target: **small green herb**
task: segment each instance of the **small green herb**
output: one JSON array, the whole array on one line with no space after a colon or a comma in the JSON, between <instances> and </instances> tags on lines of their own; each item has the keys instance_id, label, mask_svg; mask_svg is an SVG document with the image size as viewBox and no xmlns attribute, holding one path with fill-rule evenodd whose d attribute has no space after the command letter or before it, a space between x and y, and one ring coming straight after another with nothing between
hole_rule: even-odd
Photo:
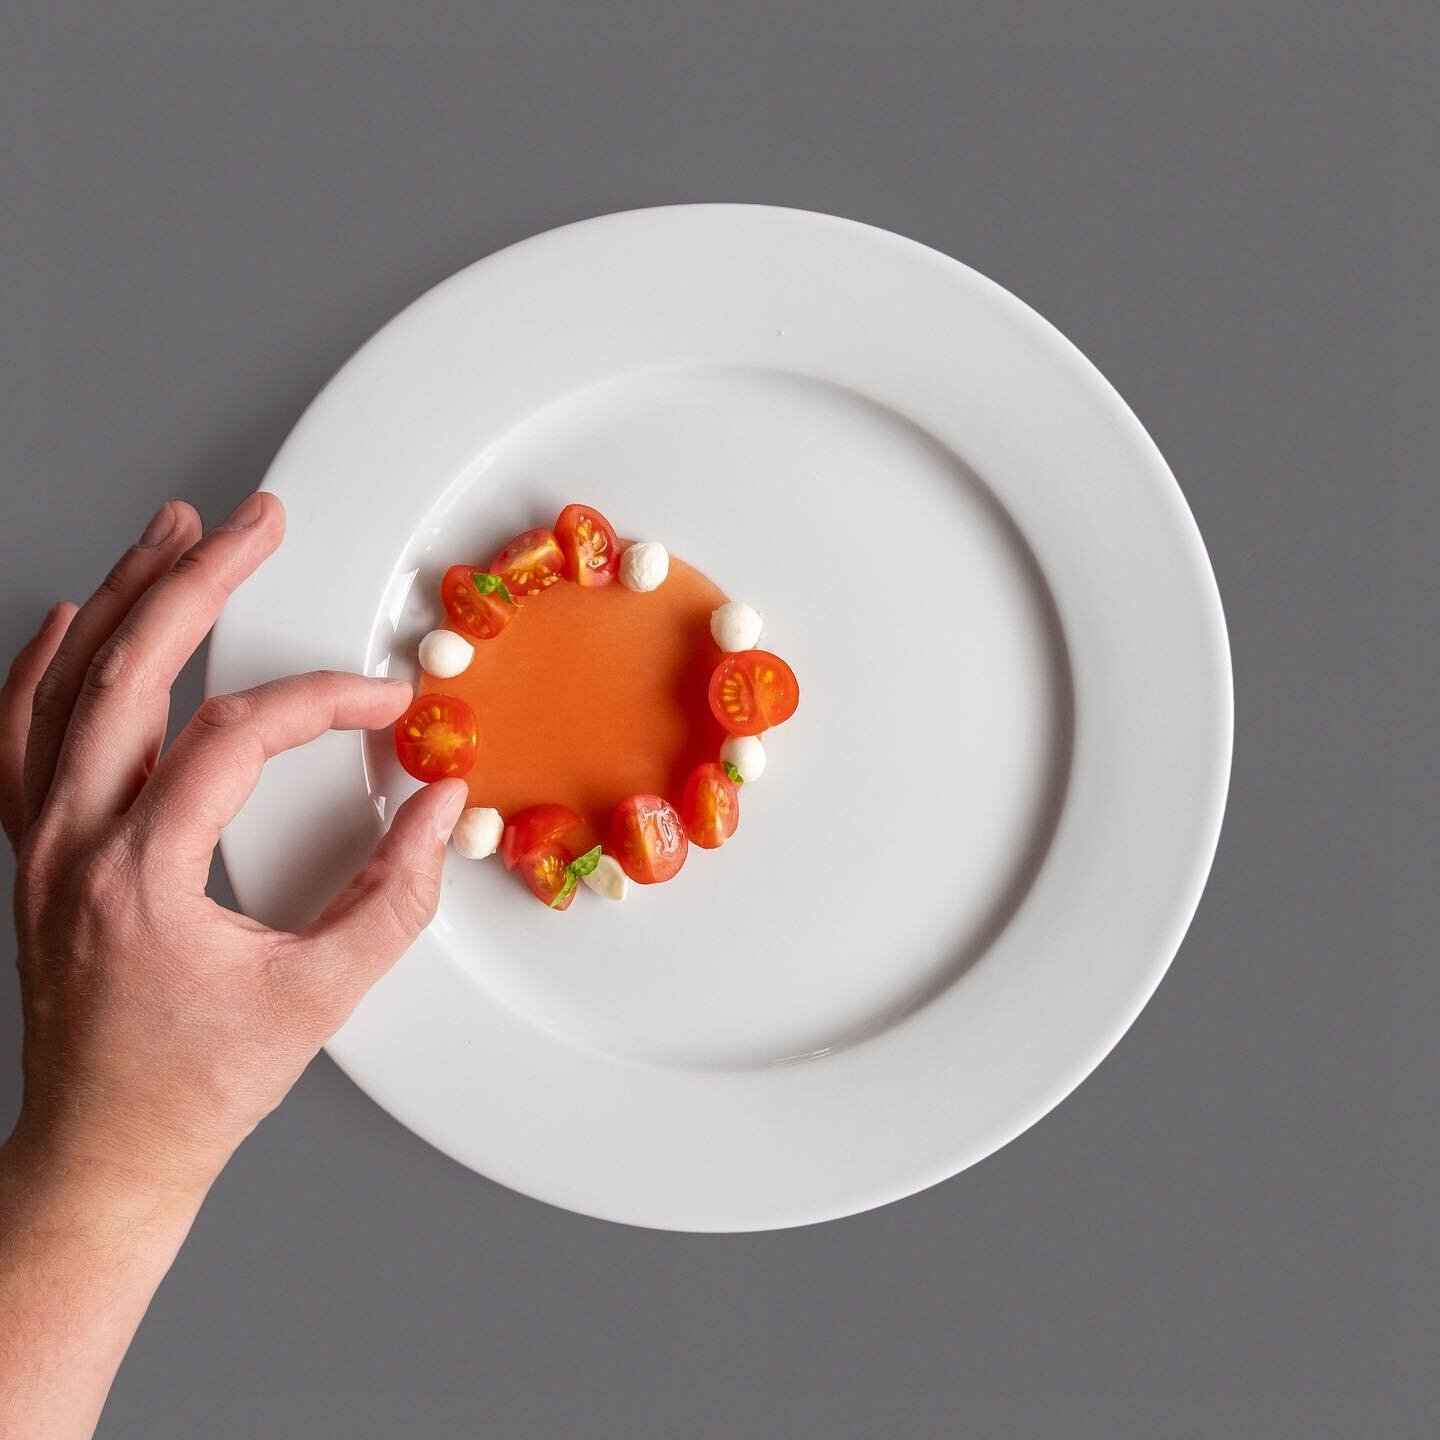
<instances>
[{"instance_id":1,"label":"small green herb","mask_svg":"<svg viewBox=\"0 0 1440 1440\"><path fill-rule=\"evenodd\" d=\"M572 862L568 868L575 876L583 876L593 873L597 868L602 852L602 848L599 844Z\"/></svg>"},{"instance_id":2,"label":"small green herb","mask_svg":"<svg viewBox=\"0 0 1440 1440\"><path fill-rule=\"evenodd\" d=\"M598 866L602 851L602 846L598 845L573 861L565 868L565 880L560 890L550 903L550 908L559 908L576 889L579 878L594 872Z\"/></svg>"},{"instance_id":3,"label":"small green herb","mask_svg":"<svg viewBox=\"0 0 1440 1440\"><path fill-rule=\"evenodd\" d=\"M725 760L723 764L724 771L733 784L744 784L743 777L737 765L733 761Z\"/></svg>"},{"instance_id":4,"label":"small green herb","mask_svg":"<svg viewBox=\"0 0 1440 1440\"><path fill-rule=\"evenodd\" d=\"M472 575L472 581L479 594L486 595L497 594L507 603L512 605L516 603L513 599L506 585L499 576L485 572L475 571Z\"/></svg>"}]
</instances>

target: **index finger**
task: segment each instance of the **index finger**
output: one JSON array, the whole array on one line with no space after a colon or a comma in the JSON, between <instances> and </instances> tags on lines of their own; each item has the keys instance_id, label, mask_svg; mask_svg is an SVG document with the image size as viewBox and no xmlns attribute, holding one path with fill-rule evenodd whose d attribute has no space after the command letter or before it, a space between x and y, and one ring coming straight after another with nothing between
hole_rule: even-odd
<instances>
[{"instance_id":1,"label":"index finger","mask_svg":"<svg viewBox=\"0 0 1440 1440\"><path fill-rule=\"evenodd\" d=\"M264 765L281 752L301 746L330 730L371 730L393 723L409 704L412 689L405 681L323 670L274 680L247 691L206 699L160 761L131 814L141 830L161 838L184 878L187 873L203 888L210 858L224 827L234 819L258 783Z\"/></svg>"},{"instance_id":2,"label":"index finger","mask_svg":"<svg viewBox=\"0 0 1440 1440\"><path fill-rule=\"evenodd\" d=\"M140 598L95 657L77 699L55 773L52 794L62 795L71 813L113 814L127 807L133 797L133 775L149 763L146 700L167 697L181 669L202 643L231 593L277 548L284 534L284 509L276 496L258 491L240 504L228 519L186 552Z\"/></svg>"}]
</instances>

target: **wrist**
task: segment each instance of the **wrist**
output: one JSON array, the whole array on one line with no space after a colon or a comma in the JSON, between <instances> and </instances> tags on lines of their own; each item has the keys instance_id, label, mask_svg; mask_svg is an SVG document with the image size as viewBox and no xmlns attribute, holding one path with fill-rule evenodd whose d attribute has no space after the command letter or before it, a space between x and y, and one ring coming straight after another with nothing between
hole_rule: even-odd
<instances>
[{"instance_id":1,"label":"wrist","mask_svg":"<svg viewBox=\"0 0 1440 1440\"><path fill-rule=\"evenodd\" d=\"M197 1162L161 1167L146 1162L145 1151L127 1143L123 1137L88 1137L58 1125L38 1124L23 1112L13 1134L0 1148L0 1201L14 1202L20 1195L85 1231L116 1225L138 1227L137 1233L161 1236L174 1231L182 1239L220 1168Z\"/></svg>"},{"instance_id":2,"label":"wrist","mask_svg":"<svg viewBox=\"0 0 1440 1440\"><path fill-rule=\"evenodd\" d=\"M184 1241L203 1192L140 1187L121 1179L113 1167L99 1166L82 1152L69 1151L21 1127L0 1149L0 1361L0 1435L90 1435L121 1358L155 1292Z\"/></svg>"}]
</instances>

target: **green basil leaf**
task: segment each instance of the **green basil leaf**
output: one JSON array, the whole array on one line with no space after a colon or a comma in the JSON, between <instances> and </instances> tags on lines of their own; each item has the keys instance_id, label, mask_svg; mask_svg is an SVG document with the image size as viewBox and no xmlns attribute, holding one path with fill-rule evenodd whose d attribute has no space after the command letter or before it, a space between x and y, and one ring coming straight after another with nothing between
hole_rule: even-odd
<instances>
[{"instance_id":1,"label":"green basil leaf","mask_svg":"<svg viewBox=\"0 0 1440 1440\"><path fill-rule=\"evenodd\" d=\"M591 874L597 869L602 853L602 847L599 844L572 862L566 869L574 876L583 876Z\"/></svg>"},{"instance_id":2,"label":"green basil leaf","mask_svg":"<svg viewBox=\"0 0 1440 1440\"><path fill-rule=\"evenodd\" d=\"M732 761L726 760L723 764L724 771L733 784L743 784L743 777L738 767Z\"/></svg>"},{"instance_id":3,"label":"green basil leaf","mask_svg":"<svg viewBox=\"0 0 1440 1440\"><path fill-rule=\"evenodd\" d=\"M551 908L556 908L563 904L576 888L578 882L575 874L573 865L567 867L565 880L560 890L549 904Z\"/></svg>"}]
</instances>

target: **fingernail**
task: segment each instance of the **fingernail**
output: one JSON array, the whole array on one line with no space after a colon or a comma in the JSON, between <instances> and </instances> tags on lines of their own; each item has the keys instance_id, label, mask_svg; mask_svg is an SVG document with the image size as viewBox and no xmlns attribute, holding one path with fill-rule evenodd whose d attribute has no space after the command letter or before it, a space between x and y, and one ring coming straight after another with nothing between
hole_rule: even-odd
<instances>
[{"instance_id":1,"label":"fingernail","mask_svg":"<svg viewBox=\"0 0 1440 1440\"><path fill-rule=\"evenodd\" d=\"M435 826L437 837L442 841L448 841L456 825L468 798L467 789L463 783L457 782L453 792L436 813Z\"/></svg>"},{"instance_id":2,"label":"fingernail","mask_svg":"<svg viewBox=\"0 0 1440 1440\"><path fill-rule=\"evenodd\" d=\"M152 548L164 540L173 532L176 522L175 508L168 500L157 511L145 528L137 543L140 548Z\"/></svg>"},{"instance_id":3,"label":"fingernail","mask_svg":"<svg viewBox=\"0 0 1440 1440\"><path fill-rule=\"evenodd\" d=\"M226 531L240 531L253 525L262 517L263 505L258 492L244 499L219 528Z\"/></svg>"},{"instance_id":4,"label":"fingernail","mask_svg":"<svg viewBox=\"0 0 1440 1440\"><path fill-rule=\"evenodd\" d=\"M67 602L61 601L53 605L46 614L41 626L42 631L47 630L57 621Z\"/></svg>"}]
</instances>

